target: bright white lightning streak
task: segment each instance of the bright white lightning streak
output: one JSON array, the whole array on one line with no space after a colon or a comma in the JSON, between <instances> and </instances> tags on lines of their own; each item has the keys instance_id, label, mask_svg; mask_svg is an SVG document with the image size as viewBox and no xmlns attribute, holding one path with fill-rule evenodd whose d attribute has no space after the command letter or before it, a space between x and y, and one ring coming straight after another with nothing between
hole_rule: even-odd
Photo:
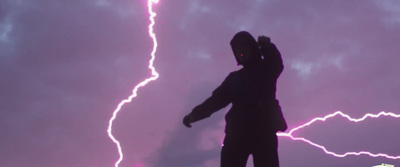
<instances>
[{"instance_id":1,"label":"bright white lightning streak","mask_svg":"<svg viewBox=\"0 0 400 167\"><path fill-rule=\"evenodd\" d=\"M376 154L366 151L352 152L348 152L341 154L336 153L328 150L323 146L315 143L307 139L300 137L294 137L293 134L294 132L312 124L313 123L317 121L325 121L329 118L335 117L335 116L339 115L353 122L359 122L363 121L367 118L377 118L383 115L386 116L390 116L396 118L400 118L400 114L396 114L389 112L385 112L383 111L377 114L373 114L369 113L360 118L353 118L346 114L340 111L336 111L336 112L325 116L325 117L320 118L322 117L315 118L308 122L292 129L287 133L277 133L278 136L287 137L291 138L292 140L301 141L305 142L313 146L321 149L327 154L334 155L332 156L339 157L344 157L350 155L363 155L361 154L367 155L373 157L384 157L390 159L400 159L400 155L398 156L392 156L387 154L381 153L376 153Z\"/></svg>"},{"instance_id":2,"label":"bright white lightning streak","mask_svg":"<svg viewBox=\"0 0 400 167\"><path fill-rule=\"evenodd\" d=\"M129 103L137 96L137 92L139 88L144 86L148 84L150 82L156 80L159 76L153 65L155 59L155 55L157 48L158 44L157 41L156 36L153 30L153 26L155 25L155 21L154 19L156 15L156 14L153 10L153 4L155 4L159 2L159 0L148 0L147 2L150 23L148 27L148 32L153 42L153 46L151 54L151 60L150 58L148 67L151 71L152 76L148 78L136 85L132 91L132 94L126 99L122 100L114 111L109 121L109 125L107 131L109 137L117 146L118 151L119 155L119 159L115 162L115 167L118 167L120 163L123 159L123 155L122 148L119 141L113 136L112 131L113 122L116 118L118 113L124 104Z\"/></svg>"}]
</instances>

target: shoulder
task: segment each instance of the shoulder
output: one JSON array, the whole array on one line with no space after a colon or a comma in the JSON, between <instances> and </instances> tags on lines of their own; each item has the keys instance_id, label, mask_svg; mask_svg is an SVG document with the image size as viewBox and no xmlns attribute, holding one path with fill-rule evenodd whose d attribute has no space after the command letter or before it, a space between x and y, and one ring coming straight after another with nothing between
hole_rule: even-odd
<instances>
[{"instance_id":1,"label":"shoulder","mask_svg":"<svg viewBox=\"0 0 400 167\"><path fill-rule=\"evenodd\" d=\"M230 74L226 77L224 82L228 83L237 82L241 80L243 80L243 74L244 76L243 72L244 73L243 69L241 69L239 70L228 73Z\"/></svg>"},{"instance_id":2,"label":"shoulder","mask_svg":"<svg viewBox=\"0 0 400 167\"><path fill-rule=\"evenodd\" d=\"M235 78L241 76L244 71L242 70L244 69L239 69L241 70L234 71L229 73L229 75L225 78L228 79Z\"/></svg>"}]
</instances>

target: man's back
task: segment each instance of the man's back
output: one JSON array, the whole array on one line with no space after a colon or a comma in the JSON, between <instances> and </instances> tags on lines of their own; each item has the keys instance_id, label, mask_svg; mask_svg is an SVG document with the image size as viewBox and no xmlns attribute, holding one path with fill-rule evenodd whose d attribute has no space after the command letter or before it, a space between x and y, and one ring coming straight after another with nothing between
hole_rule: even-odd
<instances>
[{"instance_id":1,"label":"man's back","mask_svg":"<svg viewBox=\"0 0 400 167\"><path fill-rule=\"evenodd\" d=\"M269 131L274 129L268 123L271 117L269 114L269 109L276 105L275 95L276 89L277 75L271 75L271 71L262 60L259 64L254 64L255 67L243 69L230 73L221 86L214 91L214 94L220 93L224 95L215 95L218 96L230 96L226 98L232 103L232 107L226 115L226 133L233 132L245 131L249 129L258 129L262 131ZM281 73L281 70L272 70Z\"/></svg>"}]
</instances>

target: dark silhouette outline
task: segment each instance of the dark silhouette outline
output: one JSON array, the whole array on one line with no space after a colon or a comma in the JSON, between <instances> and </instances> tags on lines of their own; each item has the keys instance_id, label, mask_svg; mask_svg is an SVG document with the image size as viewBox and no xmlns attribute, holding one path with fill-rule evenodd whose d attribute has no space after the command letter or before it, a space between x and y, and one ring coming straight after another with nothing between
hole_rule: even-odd
<instances>
[{"instance_id":1,"label":"dark silhouette outline","mask_svg":"<svg viewBox=\"0 0 400 167\"><path fill-rule=\"evenodd\" d=\"M207 99L201 104L195 107L192 112L184 117L183 122L185 126L190 127L192 123L208 117L213 113L223 108L232 102L232 107L225 116L226 123L224 145L221 152L221 167L245 167L250 154L253 155L254 167L279 167L278 150L278 140L276 134L277 131L285 131L287 126L280 107L279 102L276 98L276 86L277 80L283 70L283 64L281 55L276 46L271 42L270 38L263 36L258 36L258 43L249 32L241 31L234 36L230 43L238 65L243 65L242 69L230 73L219 87L213 91L212 96Z\"/></svg>"}]
</instances>

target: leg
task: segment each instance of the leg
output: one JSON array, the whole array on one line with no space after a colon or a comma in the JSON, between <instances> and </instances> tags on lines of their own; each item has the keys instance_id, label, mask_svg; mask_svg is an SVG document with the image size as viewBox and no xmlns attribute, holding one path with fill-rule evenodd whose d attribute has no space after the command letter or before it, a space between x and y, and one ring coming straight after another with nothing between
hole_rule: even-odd
<instances>
[{"instance_id":1,"label":"leg","mask_svg":"<svg viewBox=\"0 0 400 167\"><path fill-rule=\"evenodd\" d=\"M240 142L240 139L230 137L226 136L224 142L224 146L222 147L221 156L221 167L246 167L246 165L248 158L250 154L248 150L244 144Z\"/></svg>"},{"instance_id":2,"label":"leg","mask_svg":"<svg viewBox=\"0 0 400 167\"><path fill-rule=\"evenodd\" d=\"M254 145L253 153L253 157L254 167L279 167L278 148L278 142L277 137L274 133L274 135L269 135L264 137L260 137L261 140L257 141L257 145Z\"/></svg>"},{"instance_id":3,"label":"leg","mask_svg":"<svg viewBox=\"0 0 400 167\"><path fill-rule=\"evenodd\" d=\"M221 167L246 167L246 165L249 154L247 154L235 148L224 146L223 147L221 153Z\"/></svg>"}]
</instances>

